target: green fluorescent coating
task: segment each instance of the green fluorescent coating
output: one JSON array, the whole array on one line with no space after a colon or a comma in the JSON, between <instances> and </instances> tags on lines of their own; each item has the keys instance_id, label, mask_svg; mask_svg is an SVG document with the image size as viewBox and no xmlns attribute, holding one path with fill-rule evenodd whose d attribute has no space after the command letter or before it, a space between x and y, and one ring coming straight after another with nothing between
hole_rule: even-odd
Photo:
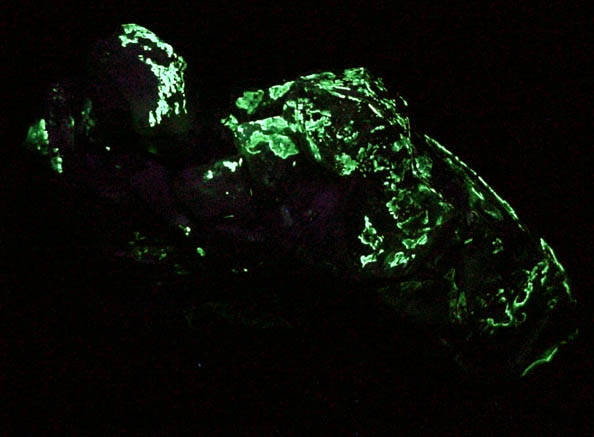
<instances>
[{"instance_id":1,"label":"green fluorescent coating","mask_svg":"<svg viewBox=\"0 0 594 437\"><path fill-rule=\"evenodd\" d=\"M150 41L160 49L166 52L168 57L172 57L174 53L172 46L162 41L151 31L141 26L134 24L124 24L122 26L124 34L119 35L119 38L123 47L125 47L130 44L138 44L140 39L145 39Z\"/></svg>"},{"instance_id":2,"label":"green fluorescent coating","mask_svg":"<svg viewBox=\"0 0 594 437\"><path fill-rule=\"evenodd\" d=\"M205 174L203 178L204 181L212 180L214 178L214 174L212 170L208 170Z\"/></svg>"},{"instance_id":3,"label":"green fluorescent coating","mask_svg":"<svg viewBox=\"0 0 594 437\"><path fill-rule=\"evenodd\" d=\"M187 113L185 94L184 73L186 68L186 64L182 57L178 57L166 67L157 64L149 58L139 55L139 59L149 65L153 73L159 80L158 94L159 98L156 108L149 112L149 123L151 127L161 123L163 117L168 116L171 112L180 115L179 102L175 102L173 109L168 102L168 99L177 95L181 95L182 100L183 112Z\"/></svg>"},{"instance_id":4,"label":"green fluorescent coating","mask_svg":"<svg viewBox=\"0 0 594 437\"><path fill-rule=\"evenodd\" d=\"M394 268L398 267L402 265L404 266L407 265L410 261L414 259L415 255L415 254L410 255L412 256L406 256L404 252L399 251L394 253L387 257L387 262L389 266L389 267Z\"/></svg>"},{"instance_id":5,"label":"green fluorescent coating","mask_svg":"<svg viewBox=\"0 0 594 437\"><path fill-rule=\"evenodd\" d=\"M343 153L339 155L335 155L335 160L339 163L340 171L339 171L341 176L347 176L357 169L358 165L358 162L350 157L347 153Z\"/></svg>"},{"instance_id":6,"label":"green fluorescent coating","mask_svg":"<svg viewBox=\"0 0 594 437\"><path fill-rule=\"evenodd\" d=\"M206 254L205 250L203 248L199 247L197 247L196 251L199 256L204 257Z\"/></svg>"},{"instance_id":7,"label":"green fluorescent coating","mask_svg":"<svg viewBox=\"0 0 594 437\"><path fill-rule=\"evenodd\" d=\"M256 122L236 126L236 133L250 139L247 142L242 144L241 148L247 153L251 155L256 155L262 153L267 148L275 155L283 159L300 153L289 135L291 131L286 121L281 117L277 116L255 121ZM233 118L229 118L223 122L228 125L233 125L237 121Z\"/></svg>"},{"instance_id":8,"label":"green fluorescent coating","mask_svg":"<svg viewBox=\"0 0 594 437\"><path fill-rule=\"evenodd\" d=\"M523 372L521 376L523 377L527 375L531 370L540 365L551 362L551 361L556 354L558 350L558 346L556 346L546 352L543 357L537 360L536 360L527 367Z\"/></svg>"},{"instance_id":9,"label":"green fluorescent coating","mask_svg":"<svg viewBox=\"0 0 594 437\"><path fill-rule=\"evenodd\" d=\"M191 228L189 226L179 225L177 226L183 231L185 236L189 236L191 232Z\"/></svg>"},{"instance_id":10,"label":"green fluorescent coating","mask_svg":"<svg viewBox=\"0 0 594 437\"><path fill-rule=\"evenodd\" d=\"M168 58L173 58L170 63L166 66L158 64L150 57L141 54L137 55L140 60L149 66L151 70L158 80L158 100L155 108L149 111L148 122L151 127L154 127L162 122L163 118L172 116L172 114L180 115L182 111L187 115L187 106L185 94L185 88L184 73L187 65L183 58L174 53L173 48L159 39L154 33L143 27L133 24L126 24L122 26L124 34L119 35L122 46L125 47L130 44L139 44L139 39L149 40L158 48L165 52ZM150 46L142 45L146 49ZM171 105L170 100L175 100Z\"/></svg>"},{"instance_id":11,"label":"green fluorescent coating","mask_svg":"<svg viewBox=\"0 0 594 437\"><path fill-rule=\"evenodd\" d=\"M52 169L58 173L62 173L63 171L62 163L64 159L60 156L58 148L54 148L52 149L53 155L50 160L50 162Z\"/></svg>"},{"instance_id":12,"label":"green fluorescent coating","mask_svg":"<svg viewBox=\"0 0 594 437\"><path fill-rule=\"evenodd\" d=\"M373 262L377 262L377 256L385 251L379 247L383 244L384 237L378 234L377 230L373 226L371 221L368 216L364 216L364 229L358 237L362 244L370 246L374 253L367 255L361 255L360 260L363 268L369 263Z\"/></svg>"},{"instance_id":13,"label":"green fluorescent coating","mask_svg":"<svg viewBox=\"0 0 594 437\"><path fill-rule=\"evenodd\" d=\"M224 161L223 160L222 165L231 170L231 172L235 172L239 166L241 166L242 161L241 157L238 162L226 161Z\"/></svg>"},{"instance_id":14,"label":"green fluorescent coating","mask_svg":"<svg viewBox=\"0 0 594 437\"><path fill-rule=\"evenodd\" d=\"M46 124L45 119L41 119L30 127L29 128L26 139L26 143L34 148L43 155L47 155L49 152L49 136L46 128Z\"/></svg>"},{"instance_id":15,"label":"green fluorescent coating","mask_svg":"<svg viewBox=\"0 0 594 437\"><path fill-rule=\"evenodd\" d=\"M447 265L448 257L428 255L438 252L438 244L452 244L452 253L459 249L466 262L444 276L448 288L449 320L469 330L468 339L492 335L497 331L529 329L526 320L546 292L545 307L553 308L561 303L555 294L557 277L571 300L569 285L563 270L549 246L541 239L540 253L531 252L521 238L528 233L511 207L496 194L490 186L462 161L430 137L412 132L405 108L408 104L402 97L388 98L386 89L381 80L375 80L364 68L352 68L338 74L327 72L302 76L293 82L247 93L235 105L246 111L239 119L232 115L220 121L233 132L235 144L255 170L274 167L279 160L300 152L320 167L369 187L369 202L380 206L363 216L364 226L360 234L352 236L355 266L375 275L397 278L416 262L421 270L435 272ZM504 255L516 241L526 249L528 263L508 273ZM451 238L442 238L451 233Z\"/></svg>"},{"instance_id":16,"label":"green fluorescent coating","mask_svg":"<svg viewBox=\"0 0 594 437\"><path fill-rule=\"evenodd\" d=\"M277 156L284 159L299 153L293 141L288 137L283 135L273 134L267 135L257 131L252 134L249 145L246 149L249 153L256 154L261 152L256 148L262 143L266 143L272 152Z\"/></svg>"},{"instance_id":17,"label":"green fluorescent coating","mask_svg":"<svg viewBox=\"0 0 594 437\"><path fill-rule=\"evenodd\" d=\"M379 235L376 230L373 226L368 216L364 216L365 226L362 232L358 237L361 242L366 245L369 245L373 250L377 250L383 241L383 237Z\"/></svg>"},{"instance_id":18,"label":"green fluorescent coating","mask_svg":"<svg viewBox=\"0 0 594 437\"><path fill-rule=\"evenodd\" d=\"M545 240L541 238L540 241L541 247L545 253L549 256L552 261L553 265L558 269L561 274L563 274L563 278L562 284L568 297L571 302L576 302L572 295L565 271L563 267L558 261L556 256L552 248L547 244ZM548 264L547 269L548 271ZM543 279L544 282L544 276Z\"/></svg>"},{"instance_id":19,"label":"green fluorescent coating","mask_svg":"<svg viewBox=\"0 0 594 437\"><path fill-rule=\"evenodd\" d=\"M258 107L262 101L264 94L264 90L258 90L256 91L248 91L244 92L243 97L238 98L236 101L236 106L240 109L244 109L248 114L252 114Z\"/></svg>"},{"instance_id":20,"label":"green fluorescent coating","mask_svg":"<svg viewBox=\"0 0 594 437\"><path fill-rule=\"evenodd\" d=\"M545 275L549 268L549 261L545 258L534 265L531 270L523 270L526 277L521 289L517 290L510 290L500 289L498 294L501 303L506 305L504 311L506 320L495 321L494 317L490 317L481 320L488 329L513 327L518 326L525 321L527 316L525 311L521 311L528 303L531 296L540 285L542 285ZM564 283L567 287L568 292L568 285Z\"/></svg>"},{"instance_id":21,"label":"green fluorescent coating","mask_svg":"<svg viewBox=\"0 0 594 437\"><path fill-rule=\"evenodd\" d=\"M41 119L29 127L25 141L25 143L28 147L44 156L49 156L49 162L52 169L58 173L63 173L63 159L58 148L54 147L50 148L49 134L47 130L45 119Z\"/></svg>"},{"instance_id":22,"label":"green fluorescent coating","mask_svg":"<svg viewBox=\"0 0 594 437\"><path fill-rule=\"evenodd\" d=\"M377 258L375 254L370 254L372 255L363 255L360 257L360 261L362 265L362 267L364 267L368 264L373 262L377 262Z\"/></svg>"},{"instance_id":23,"label":"green fluorescent coating","mask_svg":"<svg viewBox=\"0 0 594 437\"><path fill-rule=\"evenodd\" d=\"M287 93L291 87L294 82L295 81L291 81L284 84L280 85L273 86L269 88L269 95L271 99L276 100L278 99Z\"/></svg>"},{"instance_id":24,"label":"green fluorescent coating","mask_svg":"<svg viewBox=\"0 0 594 437\"><path fill-rule=\"evenodd\" d=\"M503 208L512 218L523 232L529 232L520 221L517 215L511 206L505 201L485 182L483 178L477 175L475 171L470 168L456 156L436 141L428 136L424 135L425 140L446 155L449 159L469 173L475 178L479 180L482 186L490 195L494 197ZM481 193L480 197L476 195L477 191L473 188L471 196L480 200L484 200L484 197ZM502 218L498 212L490 211L492 215L495 214L502 219Z\"/></svg>"}]
</instances>

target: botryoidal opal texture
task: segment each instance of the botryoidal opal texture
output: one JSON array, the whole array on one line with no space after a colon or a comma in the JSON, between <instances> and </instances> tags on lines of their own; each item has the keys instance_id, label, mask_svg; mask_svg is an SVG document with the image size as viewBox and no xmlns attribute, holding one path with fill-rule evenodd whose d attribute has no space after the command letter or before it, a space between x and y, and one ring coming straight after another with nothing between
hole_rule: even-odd
<instances>
[{"instance_id":1,"label":"botryoidal opal texture","mask_svg":"<svg viewBox=\"0 0 594 437\"><path fill-rule=\"evenodd\" d=\"M238 153L210 163L187 164L183 170L171 170L162 158L168 151L153 145L151 138L166 136L172 148L184 141L194 118L188 107L184 80L185 60L147 28L126 23L115 35L99 44L93 53L88 78L56 84L50 91L43 115L30 128L24 145L47 158L48 164L65 178L94 189L98 196L122 203L131 196L139 198L171 227L195 243L195 263L221 253L216 247L221 240L264 245L257 262L262 266L279 253L288 254L303 263L322 267L341 281L373 282L382 304L433 330L437 346L446 348L457 362L472 373L524 376L537 365L547 362L578 333L571 321L575 305L568 278L549 244L533 236L510 207L481 177L434 139L412 130L405 99L388 91L381 80L363 67L312 74L266 88L246 91L221 123L231 135ZM163 239L149 244L136 231L129 256L143 262L170 262L174 244ZM113 138L113 118L118 117L121 136L129 131L139 144L132 146ZM240 264L233 253L224 254L230 270ZM189 273L179 267L185 260L176 259L176 272Z\"/></svg>"}]
</instances>

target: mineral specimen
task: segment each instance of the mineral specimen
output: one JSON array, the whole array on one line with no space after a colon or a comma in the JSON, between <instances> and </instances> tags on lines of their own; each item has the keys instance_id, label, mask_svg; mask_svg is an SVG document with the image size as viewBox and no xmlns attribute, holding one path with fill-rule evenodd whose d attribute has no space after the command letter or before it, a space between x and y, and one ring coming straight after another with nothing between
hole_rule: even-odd
<instances>
[{"instance_id":1,"label":"mineral specimen","mask_svg":"<svg viewBox=\"0 0 594 437\"><path fill-rule=\"evenodd\" d=\"M102 135L99 128L112 108L96 94L79 96L59 84L50 91L48 110L30 129L25 142L29 148L48 157L52 168L75 181L94 187L101 196L120 201L134 194L159 216L199 246L193 255L199 260L210 255L224 257L231 270L235 269L241 252L225 253L217 247L222 239L255 246L259 265L265 266L280 253L325 269L342 282L373 283L383 304L434 331L436 345L445 345L459 365L476 374L524 375L539 364L547 362L578 332L569 322L575 303L566 274L548 243L531 235L514 211L481 177L435 140L411 129L404 98L389 93L382 81L365 68L352 68L342 71L311 74L269 88L246 91L236 102L236 109L220 122L232 133L238 154L210 163L198 163L175 174L155 157L131 146L112 147L112 137ZM184 86L185 62L149 30L130 24L103 46L97 59L97 74L126 102L135 133L148 138L157 127L175 143L189 123ZM133 243L132 259L169 262L172 244L160 248ZM176 259L175 270L185 272Z\"/></svg>"},{"instance_id":2,"label":"mineral specimen","mask_svg":"<svg viewBox=\"0 0 594 437\"><path fill-rule=\"evenodd\" d=\"M125 99L130 108L134 130L146 135L152 135L156 132L167 131L173 134L187 129L190 121L186 96L185 75L187 64L183 58L174 52L172 46L164 42L148 29L134 24L125 24L112 37L97 44L93 57L96 79L113 84Z\"/></svg>"}]
</instances>

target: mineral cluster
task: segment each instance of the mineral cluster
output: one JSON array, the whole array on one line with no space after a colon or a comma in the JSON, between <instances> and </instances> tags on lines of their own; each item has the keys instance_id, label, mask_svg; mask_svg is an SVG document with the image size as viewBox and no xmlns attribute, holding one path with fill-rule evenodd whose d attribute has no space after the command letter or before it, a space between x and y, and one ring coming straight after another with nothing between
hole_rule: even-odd
<instances>
[{"instance_id":1,"label":"mineral cluster","mask_svg":"<svg viewBox=\"0 0 594 437\"><path fill-rule=\"evenodd\" d=\"M47 158L49 165L64 177L94 189L99 196L121 203L131 196L137 197L181 235L193 240L198 261L221 255L233 270L241 253L221 253L220 241L267 248L258 253L257 265L264 266L279 252L310 265L321 266L343 283L371 282L384 305L433 330L437 345L444 346L464 369L481 374L525 375L537 365L549 361L577 332L570 322L575 304L566 273L547 242L532 235L513 210L481 177L435 140L412 129L405 99L388 91L381 80L365 68L310 74L266 88L245 91L221 123L231 133L237 153L209 163L197 163L179 171L168 168L151 140L155 135L166 136L172 146L183 141L194 119L187 104L184 80L185 61L149 30L129 23L93 52L92 72L74 85L66 81L51 88L43 116L31 126L24 145ZM146 262L168 262L173 244L163 240L146 246L136 234L132 258ZM117 113L141 147L129 146L108 133L114 116L110 111Z\"/></svg>"}]
</instances>

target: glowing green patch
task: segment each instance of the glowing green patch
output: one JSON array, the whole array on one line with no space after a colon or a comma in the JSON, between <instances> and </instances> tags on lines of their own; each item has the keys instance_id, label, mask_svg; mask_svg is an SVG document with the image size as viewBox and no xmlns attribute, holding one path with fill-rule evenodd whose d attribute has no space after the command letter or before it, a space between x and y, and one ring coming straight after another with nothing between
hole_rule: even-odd
<instances>
[{"instance_id":1,"label":"glowing green patch","mask_svg":"<svg viewBox=\"0 0 594 437\"><path fill-rule=\"evenodd\" d=\"M151 70L158 80L158 100L155 108L149 111L148 122L151 127L154 127L162 122L165 117L170 117L172 113L178 115L182 112L187 113L185 91L184 73L187 65L183 58L174 53L173 48L168 44L159 39L154 33L143 27L135 24L125 24L122 27L124 33L119 35L119 38L123 47L133 44L140 44L140 40L147 40L151 42L166 53L168 58L173 58L168 66L158 65L151 57L141 54L137 55L140 60L149 66ZM152 50L149 45L141 45L147 52ZM177 101L172 104L170 102L172 99Z\"/></svg>"},{"instance_id":2,"label":"glowing green patch","mask_svg":"<svg viewBox=\"0 0 594 437\"><path fill-rule=\"evenodd\" d=\"M377 258L375 254L371 254L365 256L363 255L359 258L363 268L364 267L370 263L377 262Z\"/></svg>"},{"instance_id":3,"label":"glowing green patch","mask_svg":"<svg viewBox=\"0 0 594 437\"><path fill-rule=\"evenodd\" d=\"M387 264L391 268L395 268L402 265L406 265L413 259L415 255L408 256L403 252L399 251L401 252L396 252L386 259Z\"/></svg>"},{"instance_id":4,"label":"glowing green patch","mask_svg":"<svg viewBox=\"0 0 594 437\"><path fill-rule=\"evenodd\" d=\"M361 242L366 245L369 245L373 250L377 250L383 241L383 237L379 235L377 231L373 226L368 216L364 217L365 226L362 232L358 237Z\"/></svg>"},{"instance_id":5,"label":"glowing green patch","mask_svg":"<svg viewBox=\"0 0 594 437\"><path fill-rule=\"evenodd\" d=\"M206 254L205 250L203 248L199 247L197 247L196 250L196 252L199 256L204 257Z\"/></svg>"},{"instance_id":6,"label":"glowing green patch","mask_svg":"<svg viewBox=\"0 0 594 437\"><path fill-rule=\"evenodd\" d=\"M252 133L248 144L244 147L246 151L251 154L257 154L261 153L259 146L264 143L275 155L285 159L290 156L295 155L299 153L298 149L290 138L284 135L276 134L267 134L260 131L256 131Z\"/></svg>"},{"instance_id":7,"label":"glowing green patch","mask_svg":"<svg viewBox=\"0 0 594 437\"><path fill-rule=\"evenodd\" d=\"M58 173L63 173L63 166L62 168L63 159L59 153L59 149L55 148L52 151L52 155L53 155L50 160L50 162L52 169Z\"/></svg>"},{"instance_id":8,"label":"glowing green patch","mask_svg":"<svg viewBox=\"0 0 594 437\"><path fill-rule=\"evenodd\" d=\"M276 100L278 99L287 93L295 81L291 81L284 84L280 85L273 86L269 88L269 95L271 99Z\"/></svg>"},{"instance_id":9,"label":"glowing green patch","mask_svg":"<svg viewBox=\"0 0 594 437\"><path fill-rule=\"evenodd\" d=\"M370 246L374 253L367 255L361 256L360 258L363 268L366 264L377 261L377 256L382 254L385 251L379 247L383 244L384 236L379 235L377 231L373 226L368 216L365 216L364 219L365 226L362 232L358 237L362 244Z\"/></svg>"},{"instance_id":10,"label":"glowing green patch","mask_svg":"<svg viewBox=\"0 0 594 437\"><path fill-rule=\"evenodd\" d=\"M552 259L553 265L557 267L562 274L565 274L565 270L558 260L554 252L551 247L547 244L545 240L541 238L540 241L541 247L545 253ZM572 295L570 287L566 275L564 275L563 284L565 291L571 302L576 302Z\"/></svg>"},{"instance_id":11,"label":"glowing green patch","mask_svg":"<svg viewBox=\"0 0 594 437\"><path fill-rule=\"evenodd\" d=\"M46 156L49 152L49 135L46 128L46 124L45 119L42 119L29 127L26 139L26 143L33 148L42 154Z\"/></svg>"},{"instance_id":12,"label":"glowing green patch","mask_svg":"<svg viewBox=\"0 0 594 437\"><path fill-rule=\"evenodd\" d=\"M544 353L542 357L536 360L527 367L523 372L521 378L525 376L535 368L543 364L551 362L553 358L556 354L558 350L557 346L549 349Z\"/></svg>"},{"instance_id":13,"label":"glowing green patch","mask_svg":"<svg viewBox=\"0 0 594 437\"><path fill-rule=\"evenodd\" d=\"M424 234L419 237L415 239L411 238L407 238L403 239L403 245L408 249L414 250L417 246L426 244L428 240L427 234Z\"/></svg>"},{"instance_id":14,"label":"glowing green patch","mask_svg":"<svg viewBox=\"0 0 594 437\"><path fill-rule=\"evenodd\" d=\"M507 298L504 288L499 289L500 303L505 303L505 308L504 312L507 320L497 321L491 317L483 320L488 328L502 328L513 326L517 326L525 322L527 316L525 312L520 311L527 303L535 289L534 285L542 274L547 262L546 260L542 260L533 267L531 271L525 270L526 278L521 291L508 293L514 296L513 300Z\"/></svg>"},{"instance_id":15,"label":"glowing green patch","mask_svg":"<svg viewBox=\"0 0 594 437\"><path fill-rule=\"evenodd\" d=\"M187 66L184 60L176 55L174 60L167 66L158 65L151 59L139 54L139 59L146 63L157 78L159 82L157 107L149 112L149 123L152 128L161 123L163 118L170 115L172 113L179 114L179 102L175 102L174 108L169 103L169 99L174 98L182 100L182 112L187 113L185 94L185 90L184 73Z\"/></svg>"},{"instance_id":16,"label":"glowing green patch","mask_svg":"<svg viewBox=\"0 0 594 437\"><path fill-rule=\"evenodd\" d=\"M431 159L427 155L422 155L416 157L414 161L415 165L415 169L418 176L425 179L429 179L431 175L432 163Z\"/></svg>"},{"instance_id":17,"label":"glowing green patch","mask_svg":"<svg viewBox=\"0 0 594 437\"><path fill-rule=\"evenodd\" d=\"M240 158L239 162L227 161L223 161L222 164L224 166L233 172L235 172L237 169L241 164L242 160Z\"/></svg>"},{"instance_id":18,"label":"glowing green patch","mask_svg":"<svg viewBox=\"0 0 594 437\"><path fill-rule=\"evenodd\" d=\"M236 101L236 105L239 109L243 109L249 114L251 114L256 111L256 110L262 101L264 96L264 90L258 90L256 91L248 91L244 92L243 97L238 98Z\"/></svg>"},{"instance_id":19,"label":"glowing green patch","mask_svg":"<svg viewBox=\"0 0 594 437\"><path fill-rule=\"evenodd\" d=\"M339 155L335 155L335 159L340 168L339 173L342 176L347 176L357 169L358 165L358 162L350 157L351 156L345 153Z\"/></svg>"},{"instance_id":20,"label":"glowing green patch","mask_svg":"<svg viewBox=\"0 0 594 437\"><path fill-rule=\"evenodd\" d=\"M150 41L156 45L160 49L166 52L169 57L173 56L174 52L172 46L164 42L160 39L151 31L143 27L136 24L131 23L122 25L122 27L124 34L119 35L119 38L123 47L125 47L130 44L138 44L140 39L145 39Z\"/></svg>"}]
</instances>

